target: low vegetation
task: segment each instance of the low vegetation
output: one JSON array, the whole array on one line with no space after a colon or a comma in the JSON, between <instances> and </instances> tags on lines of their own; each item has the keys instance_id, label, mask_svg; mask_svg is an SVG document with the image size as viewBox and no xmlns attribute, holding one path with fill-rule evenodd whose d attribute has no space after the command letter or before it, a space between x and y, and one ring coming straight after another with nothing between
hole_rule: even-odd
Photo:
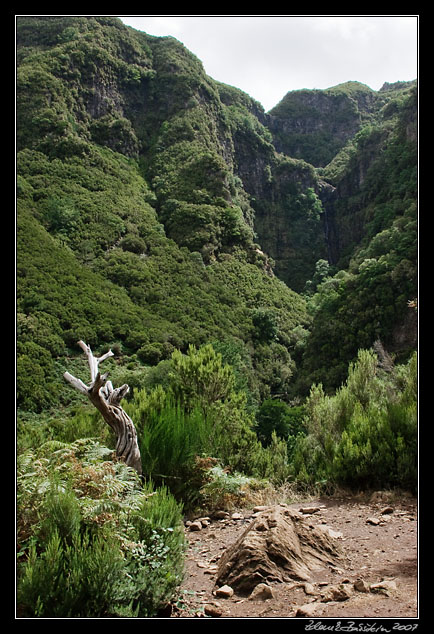
<instances>
[{"instance_id":1,"label":"low vegetation","mask_svg":"<svg viewBox=\"0 0 434 634\"><path fill-rule=\"evenodd\" d=\"M44 430L38 420L38 445L31 436L31 426L24 425L19 436L18 483L18 603L20 616L61 617L154 616L171 598L183 576L183 513L206 512L242 503L247 493L290 482L328 492L335 487L398 487L415 492L417 484L417 367L415 355L406 365L382 367L378 355L372 350L360 350L356 363L350 366L347 381L333 397L326 396L321 385L314 385L304 407L290 407L280 400L265 401L254 417L248 410L245 393L235 391L235 372L210 345L198 350L191 348L186 356L174 352L164 384L138 390L124 408L134 420L139 436L143 475L142 481L134 470L114 460L112 432L103 431L107 447L95 435L99 428L95 413L87 407L66 420L47 423ZM62 423L69 423L69 432L61 428Z\"/></svg>"}]
</instances>

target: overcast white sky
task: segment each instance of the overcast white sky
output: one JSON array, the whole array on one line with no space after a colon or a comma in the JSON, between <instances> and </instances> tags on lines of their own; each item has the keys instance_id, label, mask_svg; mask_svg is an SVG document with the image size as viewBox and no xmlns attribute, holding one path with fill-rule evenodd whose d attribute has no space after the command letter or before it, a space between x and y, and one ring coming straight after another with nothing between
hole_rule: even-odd
<instances>
[{"instance_id":1,"label":"overcast white sky","mask_svg":"<svg viewBox=\"0 0 434 634\"><path fill-rule=\"evenodd\" d=\"M239 88L261 103L266 111L276 105L288 91L304 88L324 89L348 81L358 81L377 91L385 82L405 81L415 79L418 71L418 16L193 16L152 16L119 16L125 24L152 35L160 36L171 35L180 41L202 61L206 73L214 79Z\"/></svg>"}]
</instances>

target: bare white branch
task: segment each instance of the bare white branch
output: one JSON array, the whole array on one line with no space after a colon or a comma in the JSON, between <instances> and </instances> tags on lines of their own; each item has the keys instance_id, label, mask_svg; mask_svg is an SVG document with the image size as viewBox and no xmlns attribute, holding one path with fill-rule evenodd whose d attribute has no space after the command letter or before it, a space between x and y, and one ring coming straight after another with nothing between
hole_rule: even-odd
<instances>
[{"instance_id":1,"label":"bare white branch","mask_svg":"<svg viewBox=\"0 0 434 634\"><path fill-rule=\"evenodd\" d=\"M102 362L106 359L115 355L114 354L110 349L109 351L97 359L97 363L99 364Z\"/></svg>"},{"instance_id":2,"label":"bare white branch","mask_svg":"<svg viewBox=\"0 0 434 634\"><path fill-rule=\"evenodd\" d=\"M132 467L140 474L142 473L140 453L137 441L137 435L133 422L120 405L120 401L129 392L129 386L125 384L118 388L114 389L111 381L104 382L109 374L100 375L98 365L109 357L114 356L111 350L98 358L93 356L90 346L79 340L78 345L87 354L91 377L91 382L89 386L67 372L63 376L75 389L87 395L90 400L102 415L105 421L117 435L116 454L118 459L122 460L128 465Z\"/></svg>"},{"instance_id":3,"label":"bare white branch","mask_svg":"<svg viewBox=\"0 0 434 634\"><path fill-rule=\"evenodd\" d=\"M65 372L63 376L72 386L81 392L87 394L89 388L79 379L78 379L67 372Z\"/></svg>"}]
</instances>

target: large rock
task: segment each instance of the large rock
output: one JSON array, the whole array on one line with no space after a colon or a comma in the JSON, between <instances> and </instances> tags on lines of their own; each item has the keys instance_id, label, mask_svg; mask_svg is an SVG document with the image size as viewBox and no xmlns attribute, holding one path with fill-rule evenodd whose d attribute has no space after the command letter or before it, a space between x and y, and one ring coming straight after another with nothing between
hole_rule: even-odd
<instances>
[{"instance_id":1,"label":"large rock","mask_svg":"<svg viewBox=\"0 0 434 634\"><path fill-rule=\"evenodd\" d=\"M280 505L261 512L239 537L234 544L225 551L219 562L216 581L216 585L229 584L238 594L249 594L254 587L260 583L275 581L286 581L290 579L309 581L311 571L329 565L336 565L342 555L340 548L335 539L325 532L314 526L298 512Z\"/></svg>"}]
</instances>

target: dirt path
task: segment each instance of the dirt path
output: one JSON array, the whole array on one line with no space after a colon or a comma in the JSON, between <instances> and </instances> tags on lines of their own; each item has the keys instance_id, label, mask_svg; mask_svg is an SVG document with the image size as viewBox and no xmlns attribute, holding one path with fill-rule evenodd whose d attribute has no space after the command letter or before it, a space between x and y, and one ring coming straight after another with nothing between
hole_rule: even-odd
<instances>
[{"instance_id":1,"label":"dirt path","mask_svg":"<svg viewBox=\"0 0 434 634\"><path fill-rule=\"evenodd\" d=\"M186 575L177 604L172 609L172 618L210 617L231 618L287 618L304 616L316 618L417 618L417 500L408 496L399 497L378 492L368 497L326 498L288 505L295 510L319 507L314 513L303 513L312 524L329 527L345 553L341 567L329 567L313 572L309 583L294 582L269 584L272 590L272 598L254 600L234 594L226 598L216 596L215 576L218 561L224 550L234 542L254 516L254 510L242 509L222 519L212 518L201 521L201 530L190 530L199 526L185 526L188 545L186 561ZM377 589L370 589L373 584L381 584Z\"/></svg>"}]
</instances>

